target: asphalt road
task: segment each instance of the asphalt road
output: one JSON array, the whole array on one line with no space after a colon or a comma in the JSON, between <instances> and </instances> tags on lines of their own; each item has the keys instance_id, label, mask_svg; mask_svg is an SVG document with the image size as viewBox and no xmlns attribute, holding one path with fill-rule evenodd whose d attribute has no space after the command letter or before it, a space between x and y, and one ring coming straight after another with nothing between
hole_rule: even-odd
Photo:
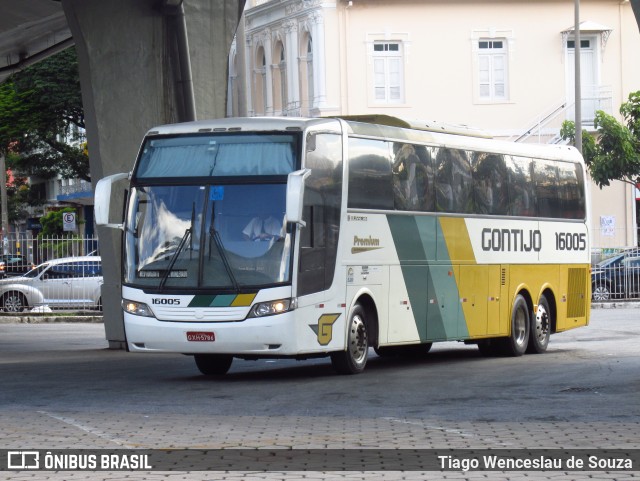
<instances>
[{"instance_id":1,"label":"asphalt road","mask_svg":"<svg viewBox=\"0 0 640 481\"><path fill-rule=\"evenodd\" d=\"M191 356L134 354L107 349L102 326L98 324L0 324L0 362L4 365L0 373L0 406L2 410L40 408L113 411L196 412L224 415L308 415L320 406L330 407L331 415L373 417L394 415L492 421L520 419L613 420L640 419L640 310L594 310L590 326L552 336L547 353L513 358L481 356L475 346L449 342L435 344L431 352L422 359L378 359L373 352L365 373L354 376L335 375L328 359L303 361L287 360L235 361L228 375L221 379L210 379L200 375Z\"/></svg>"},{"instance_id":2,"label":"asphalt road","mask_svg":"<svg viewBox=\"0 0 640 481\"><path fill-rule=\"evenodd\" d=\"M287 360L235 361L229 373L222 380L201 376L190 356L135 354L107 349L101 324L0 324L0 430L5 448L160 448L299 447L470 448L580 448L595 447L640 449L640 309L595 309L590 326L552 336L547 353L516 358L481 356L476 347L457 343L436 343L430 353L420 360L378 359L373 352L365 372L355 376L336 376L328 359L301 361ZM251 479L234 477L214 479Z\"/></svg>"}]
</instances>

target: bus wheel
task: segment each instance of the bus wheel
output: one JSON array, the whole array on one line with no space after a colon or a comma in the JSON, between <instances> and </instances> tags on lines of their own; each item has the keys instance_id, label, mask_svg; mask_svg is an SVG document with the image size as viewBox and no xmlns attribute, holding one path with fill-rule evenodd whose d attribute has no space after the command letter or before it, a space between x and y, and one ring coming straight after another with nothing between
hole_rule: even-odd
<instances>
[{"instance_id":1,"label":"bus wheel","mask_svg":"<svg viewBox=\"0 0 640 481\"><path fill-rule=\"evenodd\" d=\"M217 376L226 374L230 368L234 357L230 355L210 354L196 354L194 356L196 364L202 374L210 376Z\"/></svg>"},{"instance_id":2,"label":"bus wheel","mask_svg":"<svg viewBox=\"0 0 640 481\"><path fill-rule=\"evenodd\" d=\"M551 327L551 312L547 298L543 295L540 299L538 305L535 315L531 319L530 337L527 349L527 353L542 353L546 351L549 342Z\"/></svg>"},{"instance_id":3,"label":"bus wheel","mask_svg":"<svg viewBox=\"0 0 640 481\"><path fill-rule=\"evenodd\" d=\"M516 296L512 310L511 329L511 334L503 340L503 346L505 354L513 356L522 356L526 351L529 339L530 329L530 317L529 307L524 297L520 294Z\"/></svg>"},{"instance_id":4,"label":"bus wheel","mask_svg":"<svg viewBox=\"0 0 640 481\"><path fill-rule=\"evenodd\" d=\"M331 353L331 359L334 369L341 374L356 374L363 371L367 362L369 345L368 340L365 309L359 304L355 304L350 316L347 337L347 347L345 351L340 351Z\"/></svg>"}]
</instances>

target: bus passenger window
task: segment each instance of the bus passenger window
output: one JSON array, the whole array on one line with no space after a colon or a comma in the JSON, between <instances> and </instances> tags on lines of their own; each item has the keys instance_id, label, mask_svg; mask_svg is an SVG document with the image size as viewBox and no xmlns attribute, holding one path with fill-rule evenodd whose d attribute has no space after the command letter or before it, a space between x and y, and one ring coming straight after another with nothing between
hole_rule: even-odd
<instances>
[{"instance_id":1,"label":"bus passenger window","mask_svg":"<svg viewBox=\"0 0 640 481\"><path fill-rule=\"evenodd\" d=\"M482 214L505 215L507 210L507 175L504 156L497 154L493 154L482 152L474 152L472 161L473 163L473 185L475 208L475 213Z\"/></svg>"},{"instance_id":2,"label":"bus passenger window","mask_svg":"<svg viewBox=\"0 0 640 481\"><path fill-rule=\"evenodd\" d=\"M373 209L394 210L394 205L391 172L392 160L390 154L389 142L369 139L349 138L349 188L348 207L352 208Z\"/></svg>"},{"instance_id":3,"label":"bus passenger window","mask_svg":"<svg viewBox=\"0 0 640 481\"><path fill-rule=\"evenodd\" d=\"M524 216L529 217L536 216L537 212L536 207L536 199L531 176L531 168L532 164L531 159L521 157L509 156L505 156L505 160L507 164L508 178L509 205L508 214L514 216Z\"/></svg>"},{"instance_id":4,"label":"bus passenger window","mask_svg":"<svg viewBox=\"0 0 640 481\"><path fill-rule=\"evenodd\" d=\"M585 215L585 201L583 191L580 186L583 184L582 177L582 170L580 164L564 163L558 163L558 190L562 206L562 213L561 217L572 219L584 219Z\"/></svg>"},{"instance_id":5,"label":"bus passenger window","mask_svg":"<svg viewBox=\"0 0 640 481\"><path fill-rule=\"evenodd\" d=\"M437 210L442 212L469 213L473 212L473 205L471 168L469 162L468 157L466 152L462 150L446 148L439 149L436 159L436 196Z\"/></svg>"},{"instance_id":6,"label":"bus passenger window","mask_svg":"<svg viewBox=\"0 0 640 481\"><path fill-rule=\"evenodd\" d=\"M397 210L422 211L428 211L433 209L433 189L429 187L433 182L433 171L430 156L426 147L403 143L393 143L394 161L392 169L394 197L394 205Z\"/></svg>"},{"instance_id":7,"label":"bus passenger window","mask_svg":"<svg viewBox=\"0 0 640 481\"><path fill-rule=\"evenodd\" d=\"M562 210L558 191L557 172L556 162L540 160L535 163L534 170L534 175L536 194L538 205L538 216L551 218L560 217Z\"/></svg>"}]
</instances>

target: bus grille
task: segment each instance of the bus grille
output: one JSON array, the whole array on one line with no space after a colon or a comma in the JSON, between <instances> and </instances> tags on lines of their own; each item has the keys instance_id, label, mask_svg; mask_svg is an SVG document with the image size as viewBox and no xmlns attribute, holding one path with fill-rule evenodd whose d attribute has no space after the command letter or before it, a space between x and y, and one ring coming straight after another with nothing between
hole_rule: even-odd
<instances>
[{"instance_id":1,"label":"bus grille","mask_svg":"<svg viewBox=\"0 0 640 481\"><path fill-rule=\"evenodd\" d=\"M584 317L586 314L586 294L587 268L568 268L568 295L567 316L571 318L578 317Z\"/></svg>"}]
</instances>

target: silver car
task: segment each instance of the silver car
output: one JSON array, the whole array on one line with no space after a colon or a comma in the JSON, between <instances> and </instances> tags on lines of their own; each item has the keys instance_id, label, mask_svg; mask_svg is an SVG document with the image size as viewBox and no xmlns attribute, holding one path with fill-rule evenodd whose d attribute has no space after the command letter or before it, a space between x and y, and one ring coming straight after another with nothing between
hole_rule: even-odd
<instances>
[{"instance_id":1,"label":"silver car","mask_svg":"<svg viewBox=\"0 0 640 481\"><path fill-rule=\"evenodd\" d=\"M48 261L39 265L24 275L0 280L0 305L2 310L6 312L19 312L36 307L97 309L101 309L101 286L103 282L101 263L101 258L96 256L62 258Z\"/></svg>"}]
</instances>

